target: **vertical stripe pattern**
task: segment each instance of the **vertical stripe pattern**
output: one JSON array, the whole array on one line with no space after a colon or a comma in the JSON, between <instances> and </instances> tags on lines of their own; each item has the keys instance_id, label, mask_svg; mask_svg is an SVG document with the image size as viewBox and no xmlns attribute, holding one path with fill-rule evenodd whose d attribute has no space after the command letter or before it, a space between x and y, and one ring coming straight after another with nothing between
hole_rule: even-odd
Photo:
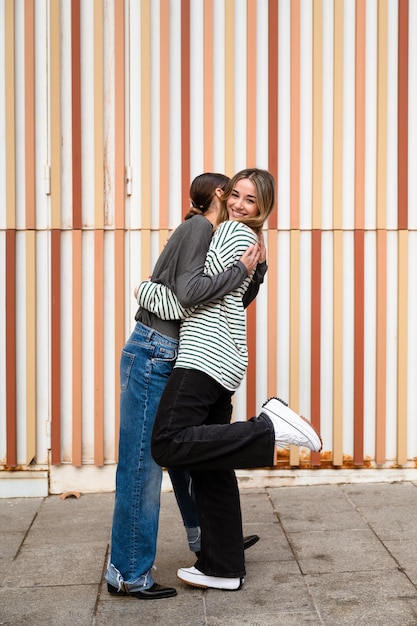
<instances>
[{"instance_id":1,"label":"vertical stripe pattern","mask_svg":"<svg viewBox=\"0 0 417 626\"><path fill-rule=\"evenodd\" d=\"M233 172L251 166L270 169L277 182L277 203L264 231L269 268L259 296L247 311L249 365L245 381L234 396L235 419L245 419L259 412L265 397L278 395L308 417L321 432L325 447L319 455L295 448L278 452L279 467L414 467L417 447L414 413L417 405L415 260L417 131L415 37L417 13L412 0L147 0L47 2L0 0L0 52L4 70L0 79L0 117L4 138L0 156L0 253L2 257L0 287L5 302L0 321L1 343L4 347L0 369L0 469L92 465L102 468L117 461L119 414L119 353L135 322L134 284L148 277L166 239L188 209L190 180L204 170Z\"/></svg>"}]
</instances>

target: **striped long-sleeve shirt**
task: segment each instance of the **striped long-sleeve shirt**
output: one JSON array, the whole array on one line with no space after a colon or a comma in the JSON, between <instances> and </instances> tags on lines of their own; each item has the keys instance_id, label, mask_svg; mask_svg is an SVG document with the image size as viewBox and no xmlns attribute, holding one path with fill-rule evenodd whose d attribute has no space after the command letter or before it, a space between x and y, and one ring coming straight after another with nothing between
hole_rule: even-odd
<instances>
[{"instance_id":1,"label":"striped long-sleeve shirt","mask_svg":"<svg viewBox=\"0 0 417 626\"><path fill-rule=\"evenodd\" d=\"M183 319L180 330L180 341L179 352L175 367L181 367L203 371L229 390L234 391L240 384L245 372L248 360L246 338L246 317L242 299L250 281L249 276L239 287L223 297L191 309L184 309L171 291L162 285L151 283L142 283L138 296L139 303L163 319L171 319L175 317ZM212 239L207 255L204 272L210 275L215 275L232 266L242 255L246 249L257 241L255 233L241 222L231 220L223 223L218 227Z\"/></svg>"}]
</instances>

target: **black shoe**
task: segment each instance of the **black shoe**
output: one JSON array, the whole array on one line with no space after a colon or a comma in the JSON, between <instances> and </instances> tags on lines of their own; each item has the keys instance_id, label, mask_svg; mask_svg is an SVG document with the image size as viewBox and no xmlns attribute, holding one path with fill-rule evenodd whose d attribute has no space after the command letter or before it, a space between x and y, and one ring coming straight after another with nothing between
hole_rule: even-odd
<instances>
[{"instance_id":1,"label":"black shoe","mask_svg":"<svg viewBox=\"0 0 417 626\"><path fill-rule=\"evenodd\" d=\"M257 535L250 535L243 538L244 547L244 551L245 550L251 547L257 543L260 539L261 538Z\"/></svg>"},{"instance_id":2,"label":"black shoe","mask_svg":"<svg viewBox=\"0 0 417 626\"><path fill-rule=\"evenodd\" d=\"M261 538L257 535L248 535L250 536L243 537L244 550L245 550L251 547L257 543L260 539ZM194 553L198 559L200 555L200 551L198 551Z\"/></svg>"},{"instance_id":3,"label":"black shoe","mask_svg":"<svg viewBox=\"0 0 417 626\"><path fill-rule=\"evenodd\" d=\"M120 591L108 583L107 586L108 591L110 594L122 596L131 596L140 599L162 599L175 596L178 594L175 588L165 587L155 583L149 589L140 591L134 591L130 592L125 588L120 590Z\"/></svg>"}]
</instances>

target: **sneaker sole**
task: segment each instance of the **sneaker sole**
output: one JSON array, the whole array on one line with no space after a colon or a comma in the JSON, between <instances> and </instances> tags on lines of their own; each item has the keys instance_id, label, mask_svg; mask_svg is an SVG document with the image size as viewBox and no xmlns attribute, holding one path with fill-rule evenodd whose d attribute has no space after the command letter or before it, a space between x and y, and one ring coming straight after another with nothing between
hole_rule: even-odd
<instances>
[{"instance_id":1,"label":"sneaker sole","mask_svg":"<svg viewBox=\"0 0 417 626\"><path fill-rule=\"evenodd\" d=\"M181 578L177 573L177 578L182 582L190 586L191 586L203 589L215 589L221 591L237 591L241 589L244 581L242 578L239 585L237 588L233 588L215 587L195 581L192 582L183 578Z\"/></svg>"},{"instance_id":2,"label":"sneaker sole","mask_svg":"<svg viewBox=\"0 0 417 626\"><path fill-rule=\"evenodd\" d=\"M268 407L267 411L270 411L277 417L281 419L285 422L289 424L300 432L313 443L314 443L309 436L309 433L307 429L305 430L299 427L300 425L295 423L297 419L301 419L308 427L314 431L320 442L320 448L316 452L320 452L323 446L322 440L320 435L317 431L313 424L312 424L303 416L296 413L290 408L286 402L281 399L277 397L270 397L261 407L265 407L266 404L272 400L278 400L282 405L284 414L275 412Z\"/></svg>"}]
</instances>

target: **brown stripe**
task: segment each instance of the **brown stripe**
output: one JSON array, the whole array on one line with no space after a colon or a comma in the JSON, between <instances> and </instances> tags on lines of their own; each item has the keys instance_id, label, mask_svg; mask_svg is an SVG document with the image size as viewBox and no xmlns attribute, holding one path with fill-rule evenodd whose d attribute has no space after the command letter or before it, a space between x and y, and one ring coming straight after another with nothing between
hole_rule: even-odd
<instances>
[{"instance_id":1,"label":"brown stripe","mask_svg":"<svg viewBox=\"0 0 417 626\"><path fill-rule=\"evenodd\" d=\"M377 464L383 464L386 460L386 355L387 348L386 343L387 319L387 230L377 230L377 260L376 325L376 457L375 459Z\"/></svg>"},{"instance_id":2,"label":"brown stripe","mask_svg":"<svg viewBox=\"0 0 417 626\"><path fill-rule=\"evenodd\" d=\"M408 346L407 342L408 334L408 231L404 230L400 230L398 234L398 307L397 334L398 338L397 343L397 454L397 463L403 466L407 461L407 423L408 411L407 404L408 352Z\"/></svg>"},{"instance_id":3,"label":"brown stripe","mask_svg":"<svg viewBox=\"0 0 417 626\"><path fill-rule=\"evenodd\" d=\"M182 170L182 198L183 216L188 211L189 205L189 192L191 171L190 168L190 0L181 0L181 148Z\"/></svg>"},{"instance_id":4,"label":"brown stripe","mask_svg":"<svg viewBox=\"0 0 417 626\"><path fill-rule=\"evenodd\" d=\"M118 0L114 5L114 31L115 41L114 45L115 63L115 145L115 193L114 197L115 207L115 211L114 224L115 228L124 228L125 221L124 217L125 211L125 73L124 52L125 44L124 21L124 0Z\"/></svg>"},{"instance_id":5,"label":"brown stripe","mask_svg":"<svg viewBox=\"0 0 417 626\"><path fill-rule=\"evenodd\" d=\"M364 231L358 229L354 231L354 465L363 465L364 425Z\"/></svg>"},{"instance_id":6,"label":"brown stripe","mask_svg":"<svg viewBox=\"0 0 417 626\"><path fill-rule=\"evenodd\" d=\"M73 240L72 251L72 359L72 465L77 466L82 466L82 234L81 230L73 230L72 235Z\"/></svg>"},{"instance_id":7,"label":"brown stripe","mask_svg":"<svg viewBox=\"0 0 417 626\"><path fill-rule=\"evenodd\" d=\"M17 465L17 426L16 403L16 230L8 229L5 234L6 236L6 277L5 294L6 300L5 304L6 340L6 422L6 466L13 467Z\"/></svg>"},{"instance_id":8,"label":"brown stripe","mask_svg":"<svg viewBox=\"0 0 417 626\"><path fill-rule=\"evenodd\" d=\"M25 168L25 190L26 212L26 229L34 229L36 224L36 215L35 202L36 198L35 177L35 58L34 25L34 4L33 0L25 0L24 8L25 56Z\"/></svg>"},{"instance_id":9,"label":"brown stripe","mask_svg":"<svg viewBox=\"0 0 417 626\"><path fill-rule=\"evenodd\" d=\"M104 466L104 338L104 238L104 230L96 230L94 234L94 260L95 264L94 273L94 462L96 466Z\"/></svg>"},{"instance_id":10,"label":"brown stripe","mask_svg":"<svg viewBox=\"0 0 417 626\"><path fill-rule=\"evenodd\" d=\"M316 229L312 231L311 281L311 422L316 429L320 432L321 398L321 292L321 230ZM311 462L313 466L320 466L320 453L311 453Z\"/></svg>"},{"instance_id":11,"label":"brown stripe","mask_svg":"<svg viewBox=\"0 0 417 626\"><path fill-rule=\"evenodd\" d=\"M268 7L269 12L268 29L268 98L269 102L268 113L268 156L269 170L277 182L278 178L278 35L278 2L275 0L269 0ZM268 221L269 228L273 229L277 228L277 211L273 211Z\"/></svg>"},{"instance_id":12,"label":"brown stripe","mask_svg":"<svg viewBox=\"0 0 417 626\"><path fill-rule=\"evenodd\" d=\"M61 396L61 340L60 336L61 322L61 273L60 269L61 257L61 231L54 228L51 232L51 465L61 464L61 446L60 442L61 434L60 412Z\"/></svg>"},{"instance_id":13,"label":"brown stripe","mask_svg":"<svg viewBox=\"0 0 417 626\"><path fill-rule=\"evenodd\" d=\"M398 183L397 187L398 191L398 229L403 230L408 229L408 20L409 13L408 4L408 0L399 0L398 9L398 117Z\"/></svg>"},{"instance_id":14,"label":"brown stripe","mask_svg":"<svg viewBox=\"0 0 417 626\"><path fill-rule=\"evenodd\" d=\"M71 5L71 15L72 71L72 179L73 187L72 191L73 195L73 229L79 229L82 227L82 167L81 160L82 140L81 117L81 77L80 24L80 0L72 0Z\"/></svg>"}]
</instances>

